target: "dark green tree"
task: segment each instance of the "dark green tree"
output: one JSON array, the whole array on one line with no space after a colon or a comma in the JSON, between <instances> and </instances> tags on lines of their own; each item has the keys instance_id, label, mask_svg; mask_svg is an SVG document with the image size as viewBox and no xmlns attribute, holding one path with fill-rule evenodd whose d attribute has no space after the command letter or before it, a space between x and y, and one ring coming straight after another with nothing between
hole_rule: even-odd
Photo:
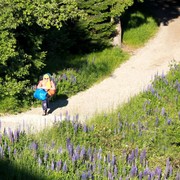
<instances>
[{"instance_id":1,"label":"dark green tree","mask_svg":"<svg viewBox=\"0 0 180 180\"><path fill-rule=\"evenodd\" d=\"M79 8L85 11L88 15L86 20L82 20L78 21L77 25L79 28L77 29L82 31L79 33L84 35L82 36L78 36L79 40L79 45L81 45L81 49L85 48L86 50L89 46L90 47L92 51L92 46L96 51L96 49L100 49L105 47L111 45L113 39L118 33L119 35L118 45L119 44L120 46L121 42L121 23L120 18L121 16L126 10L129 6L132 6L135 1L133 0L90 0L92 1L84 0L77 0ZM139 0L139 2L141 1L142 2L144 0ZM91 46L88 45L91 44Z\"/></svg>"}]
</instances>

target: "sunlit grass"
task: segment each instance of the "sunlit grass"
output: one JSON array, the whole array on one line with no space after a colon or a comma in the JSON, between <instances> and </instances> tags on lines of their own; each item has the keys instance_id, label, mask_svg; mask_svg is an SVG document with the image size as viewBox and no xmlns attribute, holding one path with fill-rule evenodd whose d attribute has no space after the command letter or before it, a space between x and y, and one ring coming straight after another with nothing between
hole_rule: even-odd
<instances>
[{"instance_id":1,"label":"sunlit grass","mask_svg":"<svg viewBox=\"0 0 180 180\"><path fill-rule=\"evenodd\" d=\"M152 84L148 86L146 90L138 95L129 100L129 102L119 107L116 112L100 114L83 124L78 122L78 116L71 121L67 117L65 121L56 122L52 128L48 128L37 134L28 135L18 130L13 133L9 128L0 135L0 161L2 161L1 170L3 173L0 177L12 179L18 177L21 179L31 179L33 175L33 179L88 179L127 179L148 179L148 177L156 179L166 179L173 180L179 178L179 163L180 149L179 145L180 135L180 109L179 111L180 103L179 99L180 87L180 65L175 64L171 66L171 70L167 76L162 75L156 76ZM8 167L8 170L4 168Z\"/></svg>"},{"instance_id":2,"label":"sunlit grass","mask_svg":"<svg viewBox=\"0 0 180 180\"><path fill-rule=\"evenodd\" d=\"M128 45L134 48L138 48L143 46L151 38L157 33L158 27L156 21L151 17L145 17L142 13L138 12L135 13L131 15L132 20L129 22L128 23L131 28L129 28L124 32L123 37L123 43L126 45ZM138 25L139 24L133 26L133 23L136 23L132 21L135 19L141 19L142 22Z\"/></svg>"}]
</instances>

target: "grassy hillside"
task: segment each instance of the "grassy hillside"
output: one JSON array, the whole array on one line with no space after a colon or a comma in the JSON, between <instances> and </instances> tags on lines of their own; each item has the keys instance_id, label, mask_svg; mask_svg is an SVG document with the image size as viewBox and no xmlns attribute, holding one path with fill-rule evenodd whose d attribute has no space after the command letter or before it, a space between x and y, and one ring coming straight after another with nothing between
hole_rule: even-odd
<instances>
[{"instance_id":1,"label":"grassy hillside","mask_svg":"<svg viewBox=\"0 0 180 180\"><path fill-rule=\"evenodd\" d=\"M178 180L180 177L179 171L180 159L180 99L180 65L172 64L171 70L167 76L162 75L156 76L152 84L148 86L144 92L131 99L128 103L118 108L115 113L98 115L85 124L78 123L78 117L75 117L73 121L68 120L68 113L66 120L57 123L51 128L34 135L28 135L17 130L13 133L10 129L0 135L0 178L3 179L56 179L96 179L100 180L117 179L163 179Z\"/></svg>"}]
</instances>

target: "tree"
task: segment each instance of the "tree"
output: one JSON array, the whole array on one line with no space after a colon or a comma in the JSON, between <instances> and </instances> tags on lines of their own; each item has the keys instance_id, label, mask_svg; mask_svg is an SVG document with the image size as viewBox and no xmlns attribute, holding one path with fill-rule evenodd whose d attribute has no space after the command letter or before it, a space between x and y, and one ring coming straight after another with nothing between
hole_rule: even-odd
<instances>
[{"instance_id":1,"label":"tree","mask_svg":"<svg viewBox=\"0 0 180 180\"><path fill-rule=\"evenodd\" d=\"M89 1L85 0L77 0L79 8L84 10L88 15L86 20L84 21L79 21L78 23L80 28L84 29L85 33L86 40L90 42L90 44L95 45L96 45L95 48L103 47L109 45L109 39L111 39L111 43L113 38L113 37L117 35L118 34L116 33L121 34L121 23L120 18L121 16L126 10L129 6L132 6L135 1L133 0L93 0ZM119 35L118 45L122 44L121 43L121 35ZM84 43L85 39L83 39L82 44L84 49ZM114 29L117 28L118 32ZM142 2L144 0L138 0Z\"/></svg>"},{"instance_id":2,"label":"tree","mask_svg":"<svg viewBox=\"0 0 180 180\"><path fill-rule=\"evenodd\" d=\"M63 23L69 19L79 18L84 16L83 10L79 10L77 4L75 0L13 0L15 1L9 0L0 0L0 102L7 97L12 97L21 101L17 101L22 103L22 99L29 93L28 87L25 91L26 87L30 86L30 82L35 78L33 76L45 66L44 61L46 54L47 53L42 51L41 47L43 40L43 34L44 30L53 27L60 29Z\"/></svg>"}]
</instances>

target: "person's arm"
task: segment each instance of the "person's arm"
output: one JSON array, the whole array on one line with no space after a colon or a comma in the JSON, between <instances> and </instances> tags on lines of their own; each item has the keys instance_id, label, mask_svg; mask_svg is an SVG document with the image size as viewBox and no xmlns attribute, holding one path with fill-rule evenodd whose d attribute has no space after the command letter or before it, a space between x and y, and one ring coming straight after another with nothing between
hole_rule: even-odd
<instances>
[{"instance_id":1,"label":"person's arm","mask_svg":"<svg viewBox=\"0 0 180 180\"><path fill-rule=\"evenodd\" d=\"M53 80L51 80L51 88L49 89L53 90L56 90L56 86Z\"/></svg>"},{"instance_id":2,"label":"person's arm","mask_svg":"<svg viewBox=\"0 0 180 180\"><path fill-rule=\"evenodd\" d=\"M41 88L45 90L47 90L47 88L43 86L42 80L40 81L39 82L37 86L37 89L41 89Z\"/></svg>"}]
</instances>

